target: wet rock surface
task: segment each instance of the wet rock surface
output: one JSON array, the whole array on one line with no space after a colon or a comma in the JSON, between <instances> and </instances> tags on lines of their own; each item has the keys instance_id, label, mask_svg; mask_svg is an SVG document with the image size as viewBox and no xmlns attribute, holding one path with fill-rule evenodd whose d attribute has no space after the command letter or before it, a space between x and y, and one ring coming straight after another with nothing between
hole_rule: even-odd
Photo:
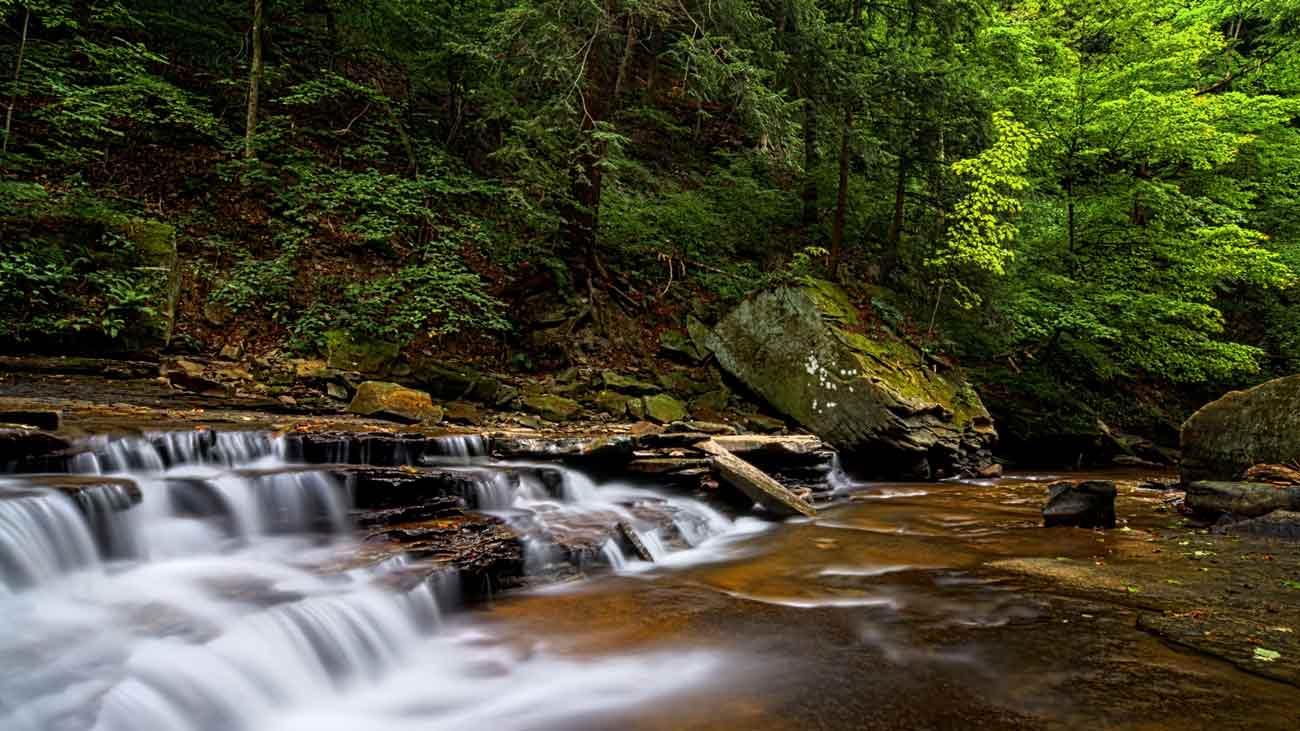
<instances>
[{"instance_id":1,"label":"wet rock surface","mask_svg":"<svg viewBox=\"0 0 1300 731\"><path fill-rule=\"evenodd\" d=\"M1226 514L1238 517L1258 517L1276 510L1300 510L1300 487L1285 487L1267 483L1227 482L1217 481L1197 481L1187 486L1187 505L1194 512L1213 517Z\"/></svg>"},{"instance_id":2,"label":"wet rock surface","mask_svg":"<svg viewBox=\"0 0 1300 731\"><path fill-rule=\"evenodd\" d=\"M1115 504L1116 486L1113 481L1098 480L1076 482L1062 481L1049 485L1047 502L1042 511L1045 527L1115 528L1116 524Z\"/></svg>"},{"instance_id":3,"label":"wet rock surface","mask_svg":"<svg viewBox=\"0 0 1300 731\"><path fill-rule=\"evenodd\" d=\"M1240 479L1248 469L1257 464L1288 464L1300 461L1300 376L1290 376L1266 382L1249 390L1232 392L1201 408L1184 423L1181 433L1182 460L1180 468L1184 482Z\"/></svg>"}]
</instances>

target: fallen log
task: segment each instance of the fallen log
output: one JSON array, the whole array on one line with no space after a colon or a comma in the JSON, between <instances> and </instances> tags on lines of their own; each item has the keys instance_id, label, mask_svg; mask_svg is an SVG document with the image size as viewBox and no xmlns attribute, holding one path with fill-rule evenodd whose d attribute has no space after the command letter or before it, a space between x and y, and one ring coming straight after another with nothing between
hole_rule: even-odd
<instances>
[{"instance_id":1,"label":"fallen log","mask_svg":"<svg viewBox=\"0 0 1300 731\"><path fill-rule=\"evenodd\" d=\"M722 479L743 493L766 510L781 516L803 515L816 516L816 510L762 471L736 456L716 441L709 440L696 445L696 448L710 455L712 465Z\"/></svg>"}]
</instances>

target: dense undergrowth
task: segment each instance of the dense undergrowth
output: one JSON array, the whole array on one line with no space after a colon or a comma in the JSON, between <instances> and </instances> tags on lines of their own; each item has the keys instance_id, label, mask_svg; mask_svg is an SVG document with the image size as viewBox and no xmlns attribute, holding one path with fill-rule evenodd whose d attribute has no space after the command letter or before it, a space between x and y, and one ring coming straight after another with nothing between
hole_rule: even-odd
<instances>
[{"instance_id":1,"label":"dense undergrowth","mask_svg":"<svg viewBox=\"0 0 1300 731\"><path fill-rule=\"evenodd\" d=\"M998 402L1040 406L1045 419L1105 420L1152 433L1168 426L1205 394L1300 368L1295 273L1300 263L1300 9L1287 0L1134 2L923 0L899 5L811 0L711 3L430 0L280 0L183 3L166 0L0 0L0 57L11 62L0 178L0 323L9 349L99 347L156 315L162 283L120 227L152 220L175 228L181 274L174 350L214 351L234 341L255 352L316 353L330 331L352 331L422 351L529 369L651 358L661 329L680 327L687 312L706 321L756 289L813 273L843 281L879 324L914 340L933 356L967 363ZM569 338L539 337L560 322Z\"/></svg>"}]
</instances>

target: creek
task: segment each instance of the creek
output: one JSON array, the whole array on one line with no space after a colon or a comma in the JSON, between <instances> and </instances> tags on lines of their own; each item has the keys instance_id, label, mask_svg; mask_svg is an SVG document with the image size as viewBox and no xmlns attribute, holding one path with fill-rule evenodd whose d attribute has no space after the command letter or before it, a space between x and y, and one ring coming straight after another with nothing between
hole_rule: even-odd
<instances>
[{"instance_id":1,"label":"creek","mask_svg":"<svg viewBox=\"0 0 1300 731\"><path fill-rule=\"evenodd\" d=\"M372 462L371 455L340 451L308 465L286 438L262 432L173 431L130 437L92 437L66 465L69 472L105 479L71 491L29 474L0 475L0 729L7 731L318 731L475 729L890 728L1231 728L1247 717L1251 728L1294 728L1293 689L1169 647L1134 628L1131 610L1061 594L989 567L1027 555L1086 561L1114 552L1124 535L1038 529L1041 477L920 484L862 483L834 473L835 499L817 518L777 521L730 513L708 502L648 483L597 478L572 468L492 460L476 437L447 438L420 455L386 455L387 462L470 474L465 502L522 537L525 574L544 576L560 563L573 564L575 580L535 584L468 605L460 572L401 551L374 551L357 528L358 489L329 464ZM602 540L595 526L613 522L634 535ZM558 549L575 534L594 547L586 553Z\"/></svg>"}]
</instances>

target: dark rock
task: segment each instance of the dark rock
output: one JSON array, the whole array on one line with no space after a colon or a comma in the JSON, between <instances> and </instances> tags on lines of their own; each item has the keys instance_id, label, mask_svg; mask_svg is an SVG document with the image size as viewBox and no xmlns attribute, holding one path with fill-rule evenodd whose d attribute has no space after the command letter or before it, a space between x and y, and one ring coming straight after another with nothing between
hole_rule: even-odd
<instances>
[{"instance_id":1,"label":"dark rock","mask_svg":"<svg viewBox=\"0 0 1300 731\"><path fill-rule=\"evenodd\" d=\"M392 383L372 381L360 383L348 409L350 413L395 421L402 423L436 423L442 420L443 412L441 408L433 404L429 394Z\"/></svg>"},{"instance_id":2,"label":"dark rock","mask_svg":"<svg viewBox=\"0 0 1300 731\"><path fill-rule=\"evenodd\" d=\"M1230 523L1221 528L1215 529L1221 532L1290 540L1300 540L1300 512L1285 510L1277 510L1262 516Z\"/></svg>"},{"instance_id":3,"label":"dark rock","mask_svg":"<svg viewBox=\"0 0 1300 731\"><path fill-rule=\"evenodd\" d=\"M1094 480L1079 482L1062 481L1049 485L1047 503L1042 511L1046 527L1065 526L1087 528L1115 528L1116 518L1114 505L1117 492L1115 483L1111 481Z\"/></svg>"},{"instance_id":4,"label":"dark rock","mask_svg":"<svg viewBox=\"0 0 1300 731\"><path fill-rule=\"evenodd\" d=\"M1257 464L1288 464L1300 461L1300 375L1272 380L1248 390L1231 392L1200 409L1184 423L1181 432L1182 459L1181 474L1185 483L1207 480L1233 480L1241 478L1250 467Z\"/></svg>"},{"instance_id":5,"label":"dark rock","mask_svg":"<svg viewBox=\"0 0 1300 731\"><path fill-rule=\"evenodd\" d=\"M660 348L667 353L689 363L702 361L708 352L701 352L687 334L677 330L665 330L659 335Z\"/></svg>"},{"instance_id":6,"label":"dark rock","mask_svg":"<svg viewBox=\"0 0 1300 731\"><path fill-rule=\"evenodd\" d=\"M721 366L776 408L851 457L855 455L869 461L865 466L881 474L919 473L930 478L961 472L973 473L992 461L988 451L996 438L991 419L973 388L956 373L939 374L918 350L893 336L867 337L854 329L860 319L845 294L830 283L820 282L803 288L783 287L745 300L716 326L709 346Z\"/></svg>"},{"instance_id":7,"label":"dark rock","mask_svg":"<svg viewBox=\"0 0 1300 731\"><path fill-rule=\"evenodd\" d=\"M57 431L61 425L61 412L52 410L9 410L0 412L0 423L26 426L45 431Z\"/></svg>"},{"instance_id":8,"label":"dark rock","mask_svg":"<svg viewBox=\"0 0 1300 731\"><path fill-rule=\"evenodd\" d=\"M654 557L644 543L633 527L627 521L619 521L618 527L625 542L631 547L634 554L640 559L644 561L653 561Z\"/></svg>"},{"instance_id":9,"label":"dark rock","mask_svg":"<svg viewBox=\"0 0 1300 731\"><path fill-rule=\"evenodd\" d=\"M1300 487L1282 487L1265 483L1227 482L1221 481L1196 481L1187 486L1186 506L1195 513L1210 517L1226 514L1238 517L1258 517L1277 510L1300 511Z\"/></svg>"},{"instance_id":10,"label":"dark rock","mask_svg":"<svg viewBox=\"0 0 1300 731\"><path fill-rule=\"evenodd\" d=\"M628 412L628 397L610 390L601 390L593 396L592 401L597 409L616 418L624 418Z\"/></svg>"},{"instance_id":11,"label":"dark rock","mask_svg":"<svg viewBox=\"0 0 1300 731\"><path fill-rule=\"evenodd\" d=\"M70 445L67 441L48 433L37 430L17 427L0 426L0 467L11 468L53 457L69 449Z\"/></svg>"},{"instance_id":12,"label":"dark rock","mask_svg":"<svg viewBox=\"0 0 1300 731\"><path fill-rule=\"evenodd\" d=\"M780 432L785 430L786 426L785 422L779 419L758 414L754 414L745 417L744 422L747 429L754 432L762 434L768 434Z\"/></svg>"},{"instance_id":13,"label":"dark rock","mask_svg":"<svg viewBox=\"0 0 1300 731\"><path fill-rule=\"evenodd\" d=\"M419 358L411 361L409 380L437 398L447 400L466 400L489 404L500 404L503 386L499 379L471 368L457 364L435 360L430 358Z\"/></svg>"}]
</instances>

